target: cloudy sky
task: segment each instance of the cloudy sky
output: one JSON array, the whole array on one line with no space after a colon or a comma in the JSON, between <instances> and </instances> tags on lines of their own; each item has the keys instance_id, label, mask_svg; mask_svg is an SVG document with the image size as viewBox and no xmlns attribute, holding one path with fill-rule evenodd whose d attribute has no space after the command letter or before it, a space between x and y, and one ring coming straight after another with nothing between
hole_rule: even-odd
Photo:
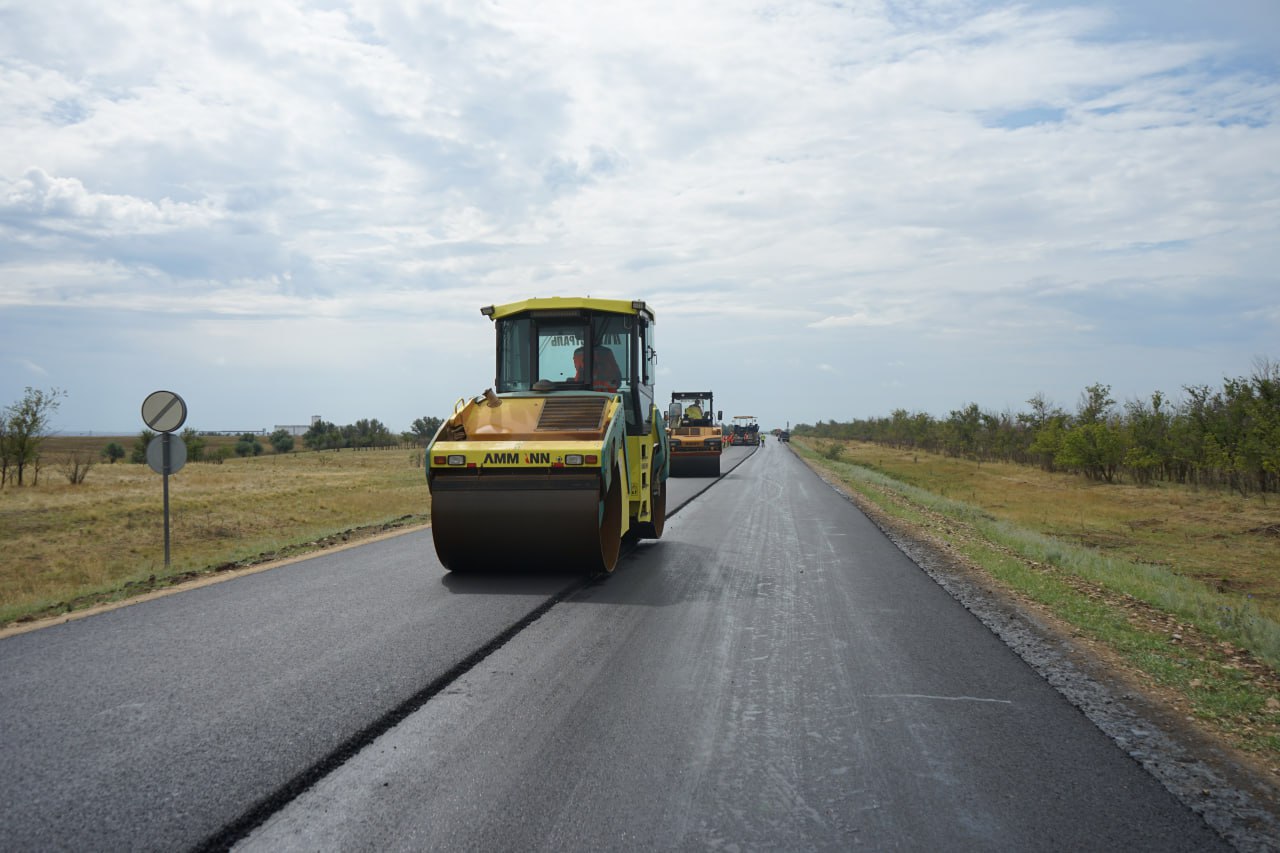
<instances>
[{"instance_id":1,"label":"cloudy sky","mask_svg":"<svg viewBox=\"0 0 1280 853\"><path fill-rule=\"evenodd\" d=\"M320 416L340 424L376 417L398 432L493 383L493 332L480 306L551 294L645 299L658 314L659 398L675 390L712 388L725 415L756 414L765 426L890 414L897 407L942 416L969 403L1021 412L1035 393L1073 411L1084 386L1104 382L1119 401L1250 374L1258 358L1280 359L1280 5L1273 0L1149 0L1009 3L979 0L680 0L630 3L205 0L0 0L0 406L19 400L25 386L65 389L57 429L135 433L142 399L157 388L181 393L196 429L267 429Z\"/></svg>"}]
</instances>

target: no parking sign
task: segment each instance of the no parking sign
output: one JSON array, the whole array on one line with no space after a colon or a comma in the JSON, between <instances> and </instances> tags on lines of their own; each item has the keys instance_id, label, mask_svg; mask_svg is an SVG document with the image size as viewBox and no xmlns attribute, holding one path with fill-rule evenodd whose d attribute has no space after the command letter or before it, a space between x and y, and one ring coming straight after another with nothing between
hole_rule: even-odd
<instances>
[{"instance_id":1,"label":"no parking sign","mask_svg":"<svg viewBox=\"0 0 1280 853\"><path fill-rule=\"evenodd\" d=\"M150 468L163 476L164 550L164 559L166 570L170 565L170 524L168 475L181 469L186 462L186 448L181 438L171 434L186 422L187 408L184 400L175 391L159 390L148 395L143 402L141 412L144 423L159 434L152 439L146 450L146 459Z\"/></svg>"}]
</instances>

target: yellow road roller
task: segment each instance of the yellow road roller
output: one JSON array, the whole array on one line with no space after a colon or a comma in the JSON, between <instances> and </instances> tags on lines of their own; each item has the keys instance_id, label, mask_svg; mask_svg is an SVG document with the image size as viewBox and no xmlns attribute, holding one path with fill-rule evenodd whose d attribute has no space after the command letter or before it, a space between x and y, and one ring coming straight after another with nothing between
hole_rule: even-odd
<instances>
[{"instance_id":1,"label":"yellow road roller","mask_svg":"<svg viewBox=\"0 0 1280 853\"><path fill-rule=\"evenodd\" d=\"M624 539L660 538L665 521L670 455L664 415L654 403L654 313L644 302L591 298L548 297L480 309L496 325L496 384L473 398L460 398L427 449L433 539L440 562L452 572L531 567L562 568L592 573L613 571Z\"/></svg>"},{"instance_id":2,"label":"yellow road roller","mask_svg":"<svg viewBox=\"0 0 1280 853\"><path fill-rule=\"evenodd\" d=\"M716 422L724 416L714 411L714 399L711 391L673 392L668 414L670 426L671 468L672 477L719 477L723 445L723 430Z\"/></svg>"}]
</instances>

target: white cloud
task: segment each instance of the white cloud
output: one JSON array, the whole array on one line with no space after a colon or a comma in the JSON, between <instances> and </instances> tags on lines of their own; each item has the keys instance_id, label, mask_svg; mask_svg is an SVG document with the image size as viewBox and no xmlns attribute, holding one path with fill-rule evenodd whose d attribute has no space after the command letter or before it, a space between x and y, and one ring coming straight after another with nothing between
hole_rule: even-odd
<instances>
[{"instance_id":1,"label":"white cloud","mask_svg":"<svg viewBox=\"0 0 1280 853\"><path fill-rule=\"evenodd\" d=\"M56 230L89 230L145 234L181 228L208 227L221 215L209 205L178 204L167 198L155 202L130 196L89 192L77 178L54 178L38 168L31 168L18 180L0 180L0 218L30 218Z\"/></svg>"},{"instance_id":2,"label":"white cloud","mask_svg":"<svg viewBox=\"0 0 1280 853\"><path fill-rule=\"evenodd\" d=\"M891 321L884 318L875 317L867 313L860 312L855 314L836 316L829 316L808 324L809 327L818 329L869 326L879 326L890 325Z\"/></svg>"},{"instance_id":3,"label":"white cloud","mask_svg":"<svg viewBox=\"0 0 1280 853\"><path fill-rule=\"evenodd\" d=\"M1270 165L1280 147L1280 73L1243 52L1244 27L1149 6L1141 35L1127 30L1129 12L1067 3L790 4L758 8L727 0L612 7L552 0L538 4L337 2L310 9L282 0L204 4L49 2L12 9L0 34L0 333L0 355L14 364L21 346L58 379L94 368L56 363L21 340L18 317L58 315L78 324L109 313L122 327L164 325L203 364L277 359L304 369L310 339L346 339L372 360L461 349L487 365L490 329L477 306L538 295L582 293L647 299L657 310L670 380L716 361L732 395L766 394L807 420L846 414L813 410L828 392L792 378L766 387L759 368L804 351L803 364L880 363L864 348L912 345L957 369L980 350L993 360L971 371L969 398L983 398L983 382L1023 382L1018 368L996 377L990 362L1026 363L1029 350L1066 364L1085 348L1115 346L1125 325L1141 330L1153 309L1189 351L1224 353L1196 337L1194 317L1241 318L1233 363L1212 365L1214 375L1239 369L1280 330L1268 286L1280 261L1280 177ZM923 377L900 390L921 397L859 396L871 409L951 406L958 380ZM1184 360L1138 359L1152 388L1176 386ZM439 370L428 375L433 399L471 393ZM147 357L123 334L110 345Z\"/></svg>"},{"instance_id":4,"label":"white cloud","mask_svg":"<svg viewBox=\"0 0 1280 853\"><path fill-rule=\"evenodd\" d=\"M28 359L18 359L19 365L26 371L41 377L48 377L48 371L40 365Z\"/></svg>"}]
</instances>

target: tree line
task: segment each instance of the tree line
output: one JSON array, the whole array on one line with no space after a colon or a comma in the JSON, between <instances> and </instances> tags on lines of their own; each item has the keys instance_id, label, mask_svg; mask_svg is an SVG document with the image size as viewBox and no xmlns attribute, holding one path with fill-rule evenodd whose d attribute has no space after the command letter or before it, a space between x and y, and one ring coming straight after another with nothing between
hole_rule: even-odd
<instances>
[{"instance_id":1,"label":"tree line","mask_svg":"<svg viewBox=\"0 0 1280 853\"><path fill-rule=\"evenodd\" d=\"M1250 376L1225 379L1221 387L1183 386L1184 397L1175 401L1157 390L1147 399L1130 400L1119 406L1112 397L1110 386L1099 383L1084 388L1074 413L1066 411L1038 394L1027 401L1030 410L1016 413L985 410L974 402L952 412L945 418L899 409L887 417L796 425L793 435L866 441L900 449L914 449L983 461L1000 461L1036 465L1048 471L1074 472L1093 480L1110 483L1125 480L1141 484L1164 482L1227 488L1243 495L1280 491L1280 363L1261 358Z\"/></svg>"},{"instance_id":2,"label":"tree line","mask_svg":"<svg viewBox=\"0 0 1280 853\"><path fill-rule=\"evenodd\" d=\"M352 424L340 427L322 420L315 422L302 437L304 445L313 450L351 448L355 449L395 447L405 443L426 445L442 422L441 418L424 416L414 420L409 431L394 435L386 426L376 419L361 419Z\"/></svg>"},{"instance_id":3,"label":"tree line","mask_svg":"<svg viewBox=\"0 0 1280 853\"><path fill-rule=\"evenodd\" d=\"M301 436L302 445L309 450L373 449L398 447L404 444L425 444L432 437L442 421L435 417L421 417L414 421L409 431L395 434L378 419L361 419L352 424L341 426L319 419ZM243 457L262 455L265 449L259 437L251 432L240 435L233 446L223 446L213 450L209 449L207 439L198 431L188 427L180 434L186 448L188 460L194 462L220 462L233 455ZM267 436L266 441L276 453L288 453L295 449L296 437L285 429L278 429ZM137 437L130 457L134 463L146 463L146 448L156 433L143 429ZM123 456L123 450L112 449L109 444L103 455Z\"/></svg>"},{"instance_id":4,"label":"tree line","mask_svg":"<svg viewBox=\"0 0 1280 853\"><path fill-rule=\"evenodd\" d=\"M9 485L38 485L44 443L52 434L52 420L67 392L57 389L44 390L27 387L21 400L0 409L0 488ZM405 443L426 446L443 421L439 417L425 416L413 420L410 430L395 435L377 419L362 419L341 427L326 421L317 421L302 437L303 444L310 450L381 448L395 447ZM265 449L257 434L246 433L238 437L234 445L211 448L206 436L189 426L180 433L188 461L219 463L233 455L244 457L261 455ZM107 443L97 454L106 462L114 463L127 457L135 464L145 464L147 448L156 433L144 428L134 439L130 451L117 441ZM94 462L92 456L73 450L62 461L62 470L72 484L82 483ZM283 429L278 429L266 439L276 453L287 453L295 449L295 436Z\"/></svg>"}]
</instances>

